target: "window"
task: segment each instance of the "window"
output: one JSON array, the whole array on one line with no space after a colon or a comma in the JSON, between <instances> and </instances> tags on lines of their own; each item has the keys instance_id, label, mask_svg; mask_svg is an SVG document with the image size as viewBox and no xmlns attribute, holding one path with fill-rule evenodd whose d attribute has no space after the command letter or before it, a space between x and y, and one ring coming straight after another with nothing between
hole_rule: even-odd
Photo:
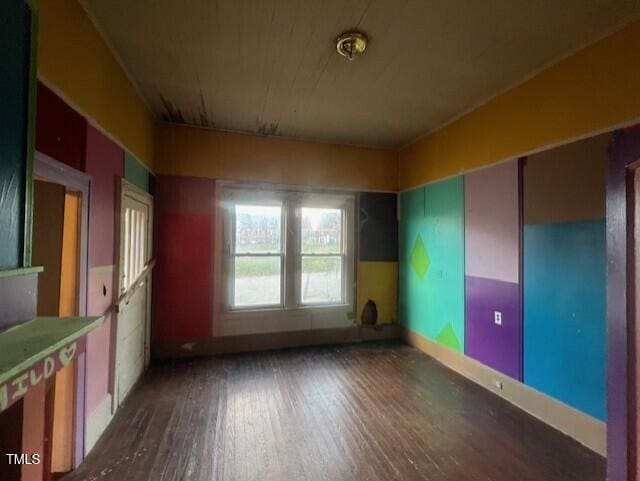
<instances>
[{"instance_id":1,"label":"window","mask_svg":"<svg viewBox=\"0 0 640 481\"><path fill-rule=\"evenodd\" d=\"M282 207L278 206L243 204L236 204L234 208L235 238L233 254L234 288L233 306L238 307L277 306L282 305L282 270L283 266L282 237Z\"/></svg>"},{"instance_id":2,"label":"window","mask_svg":"<svg viewBox=\"0 0 640 481\"><path fill-rule=\"evenodd\" d=\"M343 274L345 259L345 254L343 246L343 215L342 210L333 208L302 207L300 216L301 242L301 279L300 300L302 304L312 304L343 303Z\"/></svg>"},{"instance_id":3,"label":"window","mask_svg":"<svg viewBox=\"0 0 640 481\"><path fill-rule=\"evenodd\" d=\"M124 218L124 226L122 236L122 254L123 258L122 263L123 267L121 291L124 292L138 279L145 267L149 259L148 233L149 229L149 225L148 206L135 199L128 197L123 200Z\"/></svg>"},{"instance_id":4,"label":"window","mask_svg":"<svg viewBox=\"0 0 640 481\"><path fill-rule=\"evenodd\" d=\"M226 215L224 224L227 258L226 264L227 304L229 310L286 309L343 306L351 303L353 297L348 286L353 284L353 239L351 226L353 215L353 196L345 195L266 191L260 192L247 189L226 189L225 194Z\"/></svg>"}]
</instances>

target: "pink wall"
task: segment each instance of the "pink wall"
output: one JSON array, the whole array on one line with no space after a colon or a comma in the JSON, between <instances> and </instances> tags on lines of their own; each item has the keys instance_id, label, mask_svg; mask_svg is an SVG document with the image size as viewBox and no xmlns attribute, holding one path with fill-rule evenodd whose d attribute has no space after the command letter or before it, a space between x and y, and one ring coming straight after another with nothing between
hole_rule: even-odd
<instances>
[{"instance_id":1,"label":"pink wall","mask_svg":"<svg viewBox=\"0 0 640 481\"><path fill-rule=\"evenodd\" d=\"M475 171L465 176L465 275L516 283L519 282L520 249L519 245L520 227L518 161L512 160L493 167Z\"/></svg>"},{"instance_id":2,"label":"pink wall","mask_svg":"<svg viewBox=\"0 0 640 481\"><path fill-rule=\"evenodd\" d=\"M92 177L89 222L89 242L88 315L101 315L107 313L104 325L87 336L87 382L86 404L89 415L100 404L108 393L110 368L112 307L114 296L114 267L116 263L115 215L117 187L124 172L124 151L92 126L88 126L86 140L86 154L85 158L86 172Z\"/></svg>"}]
</instances>

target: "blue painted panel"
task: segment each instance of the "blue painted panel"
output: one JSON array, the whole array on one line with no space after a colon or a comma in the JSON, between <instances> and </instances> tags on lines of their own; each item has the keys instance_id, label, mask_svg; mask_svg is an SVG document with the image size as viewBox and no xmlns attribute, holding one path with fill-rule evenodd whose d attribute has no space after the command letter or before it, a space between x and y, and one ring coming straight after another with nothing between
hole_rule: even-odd
<instances>
[{"instance_id":1,"label":"blue painted panel","mask_svg":"<svg viewBox=\"0 0 640 481\"><path fill-rule=\"evenodd\" d=\"M463 178L457 177L429 185L424 188L402 193L400 200L400 278L399 305L400 319L408 328L461 353L464 343L464 201Z\"/></svg>"},{"instance_id":2,"label":"blue painted panel","mask_svg":"<svg viewBox=\"0 0 640 481\"><path fill-rule=\"evenodd\" d=\"M605 323L606 279L605 271L606 263L605 230L604 219L595 221L524 225L524 379L526 384L602 420L606 418L606 387L606 327Z\"/></svg>"}]
</instances>

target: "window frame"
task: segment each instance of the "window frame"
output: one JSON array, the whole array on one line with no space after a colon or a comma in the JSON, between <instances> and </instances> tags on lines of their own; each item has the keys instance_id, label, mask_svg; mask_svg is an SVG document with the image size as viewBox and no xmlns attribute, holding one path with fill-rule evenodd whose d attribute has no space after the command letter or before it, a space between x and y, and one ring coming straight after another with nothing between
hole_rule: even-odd
<instances>
[{"instance_id":1,"label":"window frame","mask_svg":"<svg viewBox=\"0 0 640 481\"><path fill-rule=\"evenodd\" d=\"M296 274L295 278L296 288L296 302L299 308L308 308L347 305L347 301L349 244L348 240L350 233L348 227L348 207L344 201L340 202L336 201L336 197L325 195L322 198L317 195L306 195L295 207L296 215L299 219L296 226L297 233L296 244L297 248L295 253L296 257ZM341 214L341 229L340 252L336 254L330 253L322 254L304 253L302 247L302 208L312 208L333 209L340 210ZM342 284L341 289L341 298L339 302L304 302L303 297L302 281L303 277L302 265L304 257L336 257L340 259L341 277Z\"/></svg>"},{"instance_id":2,"label":"window frame","mask_svg":"<svg viewBox=\"0 0 640 481\"><path fill-rule=\"evenodd\" d=\"M263 313L288 311L337 310L351 313L355 299L354 289L356 244L355 217L355 194L351 193L306 191L283 189L273 189L234 185L230 187L225 187L222 201L223 211L223 271L222 280L224 296L223 303L223 314L234 317L249 313ZM235 260L239 255L235 252L236 230L235 205L281 205L281 253L280 304L241 306L235 306ZM330 208L339 208L342 213L341 254L327 254L327 256L341 256L342 281L340 302L312 303L302 303L301 283L302 279L302 257L301 234L302 230L301 211L303 207ZM242 253L244 257L258 255ZM276 254L270 254L264 254L269 257Z\"/></svg>"},{"instance_id":3,"label":"window frame","mask_svg":"<svg viewBox=\"0 0 640 481\"><path fill-rule=\"evenodd\" d=\"M226 210L225 229L225 274L223 281L226 287L227 296L225 304L227 311L243 311L280 309L284 306L285 294L284 290L285 286L286 235L287 229L285 204L278 196L268 195L268 193L247 191L242 193L234 192L225 197ZM276 304L259 304L243 306L235 306L235 262L238 257L275 257L280 256L280 301ZM254 205L256 204L263 206L279 206L281 210L281 221L280 228L281 232L280 253L236 253L236 223L235 206L240 205Z\"/></svg>"}]
</instances>

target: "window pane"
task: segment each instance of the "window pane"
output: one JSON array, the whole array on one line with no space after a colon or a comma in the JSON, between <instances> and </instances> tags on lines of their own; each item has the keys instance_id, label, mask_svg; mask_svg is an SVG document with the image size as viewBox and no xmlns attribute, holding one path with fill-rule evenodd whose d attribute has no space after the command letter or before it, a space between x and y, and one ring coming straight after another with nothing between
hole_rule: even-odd
<instances>
[{"instance_id":1,"label":"window pane","mask_svg":"<svg viewBox=\"0 0 640 481\"><path fill-rule=\"evenodd\" d=\"M302 256L302 267L301 290L302 303L306 304L337 303L342 302L342 258L338 256L320 256L308 257Z\"/></svg>"},{"instance_id":2,"label":"window pane","mask_svg":"<svg viewBox=\"0 0 640 481\"><path fill-rule=\"evenodd\" d=\"M310 254L313 253L317 254L330 253L338 254L342 253L341 245L342 213L341 209L311 208L301 208L301 215L302 247L302 253Z\"/></svg>"},{"instance_id":3,"label":"window pane","mask_svg":"<svg viewBox=\"0 0 640 481\"><path fill-rule=\"evenodd\" d=\"M281 253L281 206L235 205L236 229L236 241L235 252L240 253Z\"/></svg>"},{"instance_id":4,"label":"window pane","mask_svg":"<svg viewBox=\"0 0 640 481\"><path fill-rule=\"evenodd\" d=\"M279 305L281 301L281 256L268 256L257 257L235 257L235 282L234 305L238 307L273 305Z\"/></svg>"}]
</instances>

